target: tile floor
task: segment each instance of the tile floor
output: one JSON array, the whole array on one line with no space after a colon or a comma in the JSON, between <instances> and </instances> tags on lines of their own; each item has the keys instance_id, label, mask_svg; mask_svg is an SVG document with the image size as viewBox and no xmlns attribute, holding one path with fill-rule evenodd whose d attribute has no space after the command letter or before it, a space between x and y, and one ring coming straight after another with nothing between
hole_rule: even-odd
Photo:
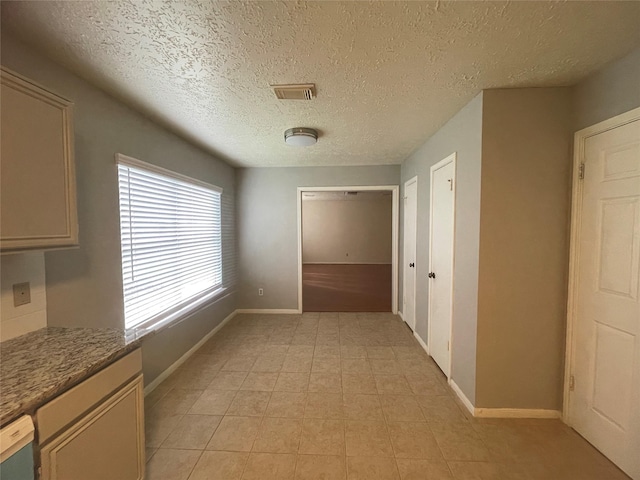
<instances>
[{"instance_id":1,"label":"tile floor","mask_svg":"<svg viewBox=\"0 0 640 480\"><path fill-rule=\"evenodd\" d=\"M362 480L615 480L628 478L572 430L557 420L483 420L471 418L446 383L443 375L427 356L398 317L383 313L325 313L297 315L238 315L146 398L147 480L331 480L335 479Z\"/></svg>"}]
</instances>

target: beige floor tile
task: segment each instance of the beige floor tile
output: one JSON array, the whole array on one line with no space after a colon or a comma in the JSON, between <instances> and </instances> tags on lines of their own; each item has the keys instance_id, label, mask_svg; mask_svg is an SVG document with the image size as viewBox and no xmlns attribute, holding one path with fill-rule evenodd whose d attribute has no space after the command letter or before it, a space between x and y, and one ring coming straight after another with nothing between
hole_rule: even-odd
<instances>
[{"instance_id":1,"label":"beige floor tile","mask_svg":"<svg viewBox=\"0 0 640 480\"><path fill-rule=\"evenodd\" d=\"M480 462L449 462L448 464L455 480L511 480L503 475L502 465L496 463Z\"/></svg>"},{"instance_id":2,"label":"beige floor tile","mask_svg":"<svg viewBox=\"0 0 640 480\"><path fill-rule=\"evenodd\" d=\"M295 480L346 480L346 471L345 458L341 456L298 455L297 462Z\"/></svg>"},{"instance_id":3,"label":"beige floor tile","mask_svg":"<svg viewBox=\"0 0 640 480\"><path fill-rule=\"evenodd\" d=\"M183 415L181 414L156 414L154 415L148 415L145 421L145 443L147 447L159 447L176 427Z\"/></svg>"},{"instance_id":4,"label":"beige floor tile","mask_svg":"<svg viewBox=\"0 0 640 480\"><path fill-rule=\"evenodd\" d=\"M221 416L196 415L184 415L176 427L162 444L162 448L185 449L204 449L207 444L213 435L222 418Z\"/></svg>"},{"instance_id":5,"label":"beige floor tile","mask_svg":"<svg viewBox=\"0 0 640 480\"><path fill-rule=\"evenodd\" d=\"M343 401L344 415L346 419L355 420L384 420L384 417L380 402L378 395L362 394L355 394L345 393L343 396Z\"/></svg>"},{"instance_id":6,"label":"beige floor tile","mask_svg":"<svg viewBox=\"0 0 640 480\"><path fill-rule=\"evenodd\" d=\"M312 356L303 355L287 354L285 357L281 371L282 372L298 372L307 373L311 371L312 363Z\"/></svg>"},{"instance_id":7,"label":"beige floor tile","mask_svg":"<svg viewBox=\"0 0 640 480\"><path fill-rule=\"evenodd\" d=\"M319 418L340 419L344 418L343 401L342 395L338 393L327 393L309 392L307 396L307 402L304 414L305 418Z\"/></svg>"},{"instance_id":8,"label":"beige floor tile","mask_svg":"<svg viewBox=\"0 0 640 480\"><path fill-rule=\"evenodd\" d=\"M451 423L461 422L466 423L467 419L454 398L448 395L444 396L423 396L419 395L415 397L422 410L424 416L427 422L434 423L453 422Z\"/></svg>"},{"instance_id":9,"label":"beige floor tile","mask_svg":"<svg viewBox=\"0 0 640 480\"><path fill-rule=\"evenodd\" d=\"M318 334L316 338L316 346L330 346L339 348L340 344L340 338L338 334L328 335L322 335Z\"/></svg>"},{"instance_id":10,"label":"beige floor tile","mask_svg":"<svg viewBox=\"0 0 640 480\"><path fill-rule=\"evenodd\" d=\"M274 391L293 392L305 392L308 390L309 380L309 373L280 372L274 390Z\"/></svg>"},{"instance_id":11,"label":"beige floor tile","mask_svg":"<svg viewBox=\"0 0 640 480\"><path fill-rule=\"evenodd\" d=\"M364 358L342 358L341 363L343 373L352 374L371 374L371 366L368 359Z\"/></svg>"},{"instance_id":12,"label":"beige floor tile","mask_svg":"<svg viewBox=\"0 0 640 480\"><path fill-rule=\"evenodd\" d=\"M488 461L492 459L491 455L479 436L471 426L460 423L449 424L429 424L444 457L448 461Z\"/></svg>"},{"instance_id":13,"label":"beige floor tile","mask_svg":"<svg viewBox=\"0 0 640 480\"><path fill-rule=\"evenodd\" d=\"M314 350L314 357L329 357L340 356L340 346L317 344Z\"/></svg>"},{"instance_id":14,"label":"beige floor tile","mask_svg":"<svg viewBox=\"0 0 640 480\"><path fill-rule=\"evenodd\" d=\"M307 356L312 359L315 350L315 346L305 345L290 345L286 353L291 356Z\"/></svg>"},{"instance_id":15,"label":"beige floor tile","mask_svg":"<svg viewBox=\"0 0 640 480\"><path fill-rule=\"evenodd\" d=\"M263 348L262 355L271 356L285 356L288 352L290 346L280 344L278 345L265 345Z\"/></svg>"},{"instance_id":16,"label":"beige floor tile","mask_svg":"<svg viewBox=\"0 0 640 480\"><path fill-rule=\"evenodd\" d=\"M213 415L224 415L227 411L231 403L236 395L236 391L210 390L205 390L191 408L189 412L190 414Z\"/></svg>"},{"instance_id":17,"label":"beige floor tile","mask_svg":"<svg viewBox=\"0 0 640 480\"><path fill-rule=\"evenodd\" d=\"M297 332L292 338L291 345L308 345L315 346L317 334L313 333L305 333L301 334Z\"/></svg>"},{"instance_id":18,"label":"beige floor tile","mask_svg":"<svg viewBox=\"0 0 640 480\"><path fill-rule=\"evenodd\" d=\"M262 355L258 357L252 369L253 372L274 372L276 373L281 371L285 358L285 354L281 355Z\"/></svg>"},{"instance_id":19,"label":"beige floor tile","mask_svg":"<svg viewBox=\"0 0 640 480\"><path fill-rule=\"evenodd\" d=\"M387 421L424 422L425 419L421 409L416 399L413 395L380 395L381 405Z\"/></svg>"},{"instance_id":20,"label":"beige floor tile","mask_svg":"<svg viewBox=\"0 0 640 480\"><path fill-rule=\"evenodd\" d=\"M368 359L395 359L395 355L392 348L387 346L370 346L366 347Z\"/></svg>"},{"instance_id":21,"label":"beige floor tile","mask_svg":"<svg viewBox=\"0 0 640 480\"><path fill-rule=\"evenodd\" d=\"M158 401L162 399L173 387L169 386L164 383L155 388L153 391L144 398L145 407L145 411L149 411L152 407L156 405Z\"/></svg>"},{"instance_id":22,"label":"beige floor tile","mask_svg":"<svg viewBox=\"0 0 640 480\"><path fill-rule=\"evenodd\" d=\"M217 451L204 451L188 480L240 480L249 455L248 453Z\"/></svg>"},{"instance_id":23,"label":"beige floor tile","mask_svg":"<svg viewBox=\"0 0 640 480\"><path fill-rule=\"evenodd\" d=\"M173 389L182 389L201 390L206 389L216 375L218 370L217 368L215 369L195 370L192 368L178 373L178 378L173 384Z\"/></svg>"},{"instance_id":24,"label":"beige floor tile","mask_svg":"<svg viewBox=\"0 0 640 480\"><path fill-rule=\"evenodd\" d=\"M342 420L320 419L306 418L303 423L302 433L298 453L303 454L330 455L345 455L344 430L344 424Z\"/></svg>"},{"instance_id":25,"label":"beige floor tile","mask_svg":"<svg viewBox=\"0 0 640 480\"><path fill-rule=\"evenodd\" d=\"M223 371L236 371L249 372L252 368L255 363L257 356L237 356L229 359L221 369Z\"/></svg>"},{"instance_id":26,"label":"beige floor tile","mask_svg":"<svg viewBox=\"0 0 640 480\"><path fill-rule=\"evenodd\" d=\"M159 449L153 456L146 466L146 480L186 480L188 479L202 452L197 450Z\"/></svg>"},{"instance_id":27,"label":"beige floor tile","mask_svg":"<svg viewBox=\"0 0 640 480\"><path fill-rule=\"evenodd\" d=\"M252 391L239 390L230 405L226 414L240 416L262 416L265 412L272 392Z\"/></svg>"},{"instance_id":28,"label":"beige floor tile","mask_svg":"<svg viewBox=\"0 0 640 480\"><path fill-rule=\"evenodd\" d=\"M294 480L296 461L296 455L292 454L253 453L252 453L251 453L241 480Z\"/></svg>"},{"instance_id":29,"label":"beige floor tile","mask_svg":"<svg viewBox=\"0 0 640 480\"><path fill-rule=\"evenodd\" d=\"M247 372L220 371L214 378L208 386L207 389L218 390L239 390L247 375Z\"/></svg>"},{"instance_id":30,"label":"beige floor tile","mask_svg":"<svg viewBox=\"0 0 640 480\"><path fill-rule=\"evenodd\" d=\"M299 419L277 418L266 417L263 421L253 447L253 452L276 453L296 453L299 445L300 438L302 427L302 421Z\"/></svg>"},{"instance_id":31,"label":"beige floor tile","mask_svg":"<svg viewBox=\"0 0 640 480\"><path fill-rule=\"evenodd\" d=\"M368 457L348 457L347 462L348 480L399 480L399 476L397 466L394 459L378 457L374 458Z\"/></svg>"},{"instance_id":32,"label":"beige floor tile","mask_svg":"<svg viewBox=\"0 0 640 480\"><path fill-rule=\"evenodd\" d=\"M266 412L266 416L271 417L296 418L303 418L307 397L306 392L273 392L270 399Z\"/></svg>"},{"instance_id":33,"label":"beige floor tile","mask_svg":"<svg viewBox=\"0 0 640 480\"><path fill-rule=\"evenodd\" d=\"M355 421L347 420L345 423L345 433L346 455L351 456L384 457L393 457L393 450L385 422L375 421Z\"/></svg>"},{"instance_id":34,"label":"beige floor tile","mask_svg":"<svg viewBox=\"0 0 640 480\"><path fill-rule=\"evenodd\" d=\"M342 358L366 358L367 354L366 347L353 345L341 345L341 354Z\"/></svg>"},{"instance_id":35,"label":"beige floor tile","mask_svg":"<svg viewBox=\"0 0 640 480\"><path fill-rule=\"evenodd\" d=\"M150 447L146 446L145 449L145 462L148 463L153 456L157 450L158 449L154 447Z\"/></svg>"},{"instance_id":36,"label":"beige floor tile","mask_svg":"<svg viewBox=\"0 0 640 480\"><path fill-rule=\"evenodd\" d=\"M370 374L357 374L343 373L342 380L343 392L348 393L375 394L379 392L378 391L375 378Z\"/></svg>"},{"instance_id":37,"label":"beige floor tile","mask_svg":"<svg viewBox=\"0 0 640 480\"><path fill-rule=\"evenodd\" d=\"M374 376L378 393L383 394L411 394L413 393L404 375L384 375L378 374Z\"/></svg>"},{"instance_id":38,"label":"beige floor tile","mask_svg":"<svg viewBox=\"0 0 640 480\"><path fill-rule=\"evenodd\" d=\"M341 376L339 373L311 373L309 383L309 392L342 393Z\"/></svg>"},{"instance_id":39,"label":"beige floor tile","mask_svg":"<svg viewBox=\"0 0 640 480\"><path fill-rule=\"evenodd\" d=\"M369 360L372 370L374 374L401 374L402 372L400 366L396 360L392 358L371 358Z\"/></svg>"},{"instance_id":40,"label":"beige floor tile","mask_svg":"<svg viewBox=\"0 0 640 480\"><path fill-rule=\"evenodd\" d=\"M426 423L403 422L388 422L388 428L390 437L396 458L432 459L443 460L443 458L437 443L429 427Z\"/></svg>"},{"instance_id":41,"label":"beige floor tile","mask_svg":"<svg viewBox=\"0 0 640 480\"><path fill-rule=\"evenodd\" d=\"M444 461L416 459L396 459L401 480L453 480L453 477L447 465Z\"/></svg>"},{"instance_id":42,"label":"beige floor tile","mask_svg":"<svg viewBox=\"0 0 640 480\"><path fill-rule=\"evenodd\" d=\"M209 450L240 451L249 452L252 447L260 426L261 419L256 417L245 417L225 416L220 423L213 436L205 448Z\"/></svg>"},{"instance_id":43,"label":"beige floor tile","mask_svg":"<svg viewBox=\"0 0 640 480\"><path fill-rule=\"evenodd\" d=\"M449 390L438 378L421 374L415 374L407 373L405 376L413 393L417 395L433 395L440 396L449 394Z\"/></svg>"},{"instance_id":44,"label":"beige floor tile","mask_svg":"<svg viewBox=\"0 0 640 480\"><path fill-rule=\"evenodd\" d=\"M247 376L239 390L264 391L268 392L273 391L278 378L278 373L256 372L251 371Z\"/></svg>"},{"instance_id":45,"label":"beige floor tile","mask_svg":"<svg viewBox=\"0 0 640 480\"><path fill-rule=\"evenodd\" d=\"M167 393L163 398L159 400L156 404L150 411L150 413L171 414L186 414L189 410L202 394L203 390L174 389L174 388Z\"/></svg>"},{"instance_id":46,"label":"beige floor tile","mask_svg":"<svg viewBox=\"0 0 640 480\"><path fill-rule=\"evenodd\" d=\"M312 373L330 373L339 374L341 371L341 364L339 355L327 356L318 356L314 355L312 366Z\"/></svg>"}]
</instances>

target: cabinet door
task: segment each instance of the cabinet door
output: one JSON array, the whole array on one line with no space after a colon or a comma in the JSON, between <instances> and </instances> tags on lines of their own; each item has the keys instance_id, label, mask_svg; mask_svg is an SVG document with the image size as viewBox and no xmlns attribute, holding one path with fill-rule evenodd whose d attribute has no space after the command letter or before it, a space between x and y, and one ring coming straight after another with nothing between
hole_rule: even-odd
<instances>
[{"instance_id":1,"label":"cabinet door","mask_svg":"<svg viewBox=\"0 0 640 480\"><path fill-rule=\"evenodd\" d=\"M64 247L78 244L72 125L72 104L66 100L3 68L1 74L1 130L0 147L1 151L0 172L0 250L7 251Z\"/></svg>"},{"instance_id":2,"label":"cabinet door","mask_svg":"<svg viewBox=\"0 0 640 480\"><path fill-rule=\"evenodd\" d=\"M143 382L141 375L117 392L104 403L89 413L41 449L41 480L142 480L144 476L145 457L144 446L143 403Z\"/></svg>"}]
</instances>

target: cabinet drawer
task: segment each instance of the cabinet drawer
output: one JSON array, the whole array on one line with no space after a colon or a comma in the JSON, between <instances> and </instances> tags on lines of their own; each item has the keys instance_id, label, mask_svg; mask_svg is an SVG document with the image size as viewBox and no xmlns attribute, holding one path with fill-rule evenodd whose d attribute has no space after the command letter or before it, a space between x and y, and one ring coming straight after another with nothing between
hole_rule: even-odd
<instances>
[{"instance_id":1,"label":"cabinet drawer","mask_svg":"<svg viewBox=\"0 0 640 480\"><path fill-rule=\"evenodd\" d=\"M138 349L112 364L48 403L36 411L36 418L39 444L43 445L53 436L97 404L109 396L125 383L142 371L142 361L141 350Z\"/></svg>"},{"instance_id":2,"label":"cabinet drawer","mask_svg":"<svg viewBox=\"0 0 640 480\"><path fill-rule=\"evenodd\" d=\"M143 397L143 387L142 374L122 388L105 402L84 416L71 427L56 437L40 451L41 461L41 480L140 480L144 479L145 454L144 450Z\"/></svg>"}]
</instances>

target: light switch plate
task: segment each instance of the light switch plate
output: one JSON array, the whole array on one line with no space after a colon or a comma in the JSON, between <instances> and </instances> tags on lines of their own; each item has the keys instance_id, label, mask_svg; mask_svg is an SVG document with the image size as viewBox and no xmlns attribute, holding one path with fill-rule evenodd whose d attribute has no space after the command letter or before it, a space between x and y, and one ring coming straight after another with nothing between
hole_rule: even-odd
<instances>
[{"instance_id":1,"label":"light switch plate","mask_svg":"<svg viewBox=\"0 0 640 480\"><path fill-rule=\"evenodd\" d=\"M25 282L13 285L14 306L15 307L31 303L30 292L30 282Z\"/></svg>"}]
</instances>

